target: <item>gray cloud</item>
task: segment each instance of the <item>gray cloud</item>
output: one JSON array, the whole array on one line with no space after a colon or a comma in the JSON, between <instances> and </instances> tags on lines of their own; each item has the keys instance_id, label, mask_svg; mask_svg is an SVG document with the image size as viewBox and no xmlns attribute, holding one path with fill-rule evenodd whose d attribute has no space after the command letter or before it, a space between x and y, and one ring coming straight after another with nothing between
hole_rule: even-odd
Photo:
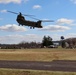
<instances>
[{"instance_id":1,"label":"gray cloud","mask_svg":"<svg viewBox=\"0 0 76 75\"><path fill-rule=\"evenodd\" d=\"M12 2L13 3L21 3L22 0L0 0L0 4L1 3L7 4Z\"/></svg>"},{"instance_id":2,"label":"gray cloud","mask_svg":"<svg viewBox=\"0 0 76 75\"><path fill-rule=\"evenodd\" d=\"M52 31L56 31L54 32L59 31L65 31L70 29L70 27L57 25L49 25L44 27L40 30Z\"/></svg>"},{"instance_id":3,"label":"gray cloud","mask_svg":"<svg viewBox=\"0 0 76 75\"><path fill-rule=\"evenodd\" d=\"M44 35L30 34L23 35L17 34L12 35L0 36L0 43L7 44L15 44L19 43L23 41L28 42L33 42L31 41L38 42L42 42L42 40L44 36ZM47 34L49 35L45 34L47 36L51 36L54 41L59 40L60 40L61 35L57 34ZM62 35L66 38L64 39L68 38L75 37L76 35L75 33L69 33L65 35Z\"/></svg>"},{"instance_id":4,"label":"gray cloud","mask_svg":"<svg viewBox=\"0 0 76 75\"><path fill-rule=\"evenodd\" d=\"M8 25L2 26L0 26L0 30L3 31L14 32L18 31L21 32L27 31L27 29L21 26L15 25L17 24L11 24L13 25L9 24Z\"/></svg>"},{"instance_id":5,"label":"gray cloud","mask_svg":"<svg viewBox=\"0 0 76 75\"><path fill-rule=\"evenodd\" d=\"M19 43L23 41L28 42L30 42L35 41L33 42L37 41L35 42L41 42L42 40L42 36L34 34L29 34L23 35L16 34L12 35L0 36L0 43L2 43L6 44L4 43L8 44L12 44L13 43L14 44Z\"/></svg>"},{"instance_id":6,"label":"gray cloud","mask_svg":"<svg viewBox=\"0 0 76 75\"><path fill-rule=\"evenodd\" d=\"M40 9L42 7L39 5L35 5L34 4L33 9Z\"/></svg>"},{"instance_id":7,"label":"gray cloud","mask_svg":"<svg viewBox=\"0 0 76 75\"><path fill-rule=\"evenodd\" d=\"M57 20L57 24L62 25L63 24L72 25L74 21L75 20L64 18L59 19Z\"/></svg>"},{"instance_id":8,"label":"gray cloud","mask_svg":"<svg viewBox=\"0 0 76 75\"><path fill-rule=\"evenodd\" d=\"M6 13L8 11L4 9L5 10L0 10L1 13Z\"/></svg>"},{"instance_id":9,"label":"gray cloud","mask_svg":"<svg viewBox=\"0 0 76 75\"><path fill-rule=\"evenodd\" d=\"M72 2L75 4L76 4L76 0L69 0Z\"/></svg>"}]
</instances>

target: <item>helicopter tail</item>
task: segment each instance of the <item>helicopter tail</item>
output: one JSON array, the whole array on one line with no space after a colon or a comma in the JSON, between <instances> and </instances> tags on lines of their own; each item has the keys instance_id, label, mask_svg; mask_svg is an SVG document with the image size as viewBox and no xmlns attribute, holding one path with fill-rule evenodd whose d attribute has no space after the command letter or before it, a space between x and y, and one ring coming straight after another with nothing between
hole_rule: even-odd
<instances>
[{"instance_id":1,"label":"helicopter tail","mask_svg":"<svg viewBox=\"0 0 76 75\"><path fill-rule=\"evenodd\" d=\"M41 23L43 21L38 20L40 21L37 21L37 26L38 28L42 28Z\"/></svg>"}]
</instances>

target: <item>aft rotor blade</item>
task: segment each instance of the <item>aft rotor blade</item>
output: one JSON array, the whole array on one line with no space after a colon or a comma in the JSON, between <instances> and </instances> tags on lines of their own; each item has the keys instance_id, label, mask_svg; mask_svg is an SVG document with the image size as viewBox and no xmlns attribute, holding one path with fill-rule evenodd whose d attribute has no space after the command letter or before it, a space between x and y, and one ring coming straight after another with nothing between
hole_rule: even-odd
<instances>
[{"instance_id":1,"label":"aft rotor blade","mask_svg":"<svg viewBox=\"0 0 76 75\"><path fill-rule=\"evenodd\" d=\"M40 20L43 22L54 22L54 20Z\"/></svg>"},{"instance_id":2,"label":"aft rotor blade","mask_svg":"<svg viewBox=\"0 0 76 75\"><path fill-rule=\"evenodd\" d=\"M41 21L42 22L54 22L54 20L41 20L37 18L30 16L29 15L30 18Z\"/></svg>"},{"instance_id":3,"label":"aft rotor blade","mask_svg":"<svg viewBox=\"0 0 76 75\"><path fill-rule=\"evenodd\" d=\"M29 16L30 18L41 21L42 22L55 22L52 20L42 20L35 18L31 16Z\"/></svg>"}]
</instances>

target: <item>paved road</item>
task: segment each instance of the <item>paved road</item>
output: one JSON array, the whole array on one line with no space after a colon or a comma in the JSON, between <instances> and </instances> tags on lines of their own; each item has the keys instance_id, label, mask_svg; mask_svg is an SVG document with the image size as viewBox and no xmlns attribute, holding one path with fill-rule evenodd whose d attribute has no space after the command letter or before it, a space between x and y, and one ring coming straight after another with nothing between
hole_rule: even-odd
<instances>
[{"instance_id":1,"label":"paved road","mask_svg":"<svg viewBox=\"0 0 76 75\"><path fill-rule=\"evenodd\" d=\"M18 69L26 69L39 70L43 70L56 71L65 71L72 72L76 72L76 61L72 61L66 60L67 61L61 60L55 60L51 62L43 62L29 61L8 61L0 60L0 68L5 68Z\"/></svg>"}]
</instances>

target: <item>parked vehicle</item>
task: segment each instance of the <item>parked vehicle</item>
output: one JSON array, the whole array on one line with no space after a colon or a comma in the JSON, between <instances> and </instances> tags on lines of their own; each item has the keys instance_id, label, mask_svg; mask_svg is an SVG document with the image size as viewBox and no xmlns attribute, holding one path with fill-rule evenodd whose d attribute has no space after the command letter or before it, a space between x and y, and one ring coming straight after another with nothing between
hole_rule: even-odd
<instances>
[{"instance_id":1,"label":"parked vehicle","mask_svg":"<svg viewBox=\"0 0 76 75\"><path fill-rule=\"evenodd\" d=\"M52 45L48 46L48 48L58 48L58 46L56 45Z\"/></svg>"}]
</instances>

